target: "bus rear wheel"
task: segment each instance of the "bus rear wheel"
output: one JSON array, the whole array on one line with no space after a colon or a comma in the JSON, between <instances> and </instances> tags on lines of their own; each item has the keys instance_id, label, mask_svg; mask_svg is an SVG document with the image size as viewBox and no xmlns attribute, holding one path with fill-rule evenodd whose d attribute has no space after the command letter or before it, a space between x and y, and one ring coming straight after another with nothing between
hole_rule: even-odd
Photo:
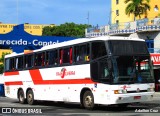
<instances>
[{"instance_id":1,"label":"bus rear wheel","mask_svg":"<svg viewBox=\"0 0 160 116\"><path fill-rule=\"evenodd\" d=\"M24 96L24 93L22 89L21 88L18 92L18 97L19 103L23 104L27 101L26 100Z\"/></svg>"},{"instance_id":2,"label":"bus rear wheel","mask_svg":"<svg viewBox=\"0 0 160 116\"><path fill-rule=\"evenodd\" d=\"M95 104L94 103L94 99L93 95L91 91L86 91L83 96L83 107L89 110L92 110L94 108Z\"/></svg>"},{"instance_id":3,"label":"bus rear wheel","mask_svg":"<svg viewBox=\"0 0 160 116\"><path fill-rule=\"evenodd\" d=\"M27 93L27 100L28 104L33 105L35 103L33 91L31 90L30 89Z\"/></svg>"}]
</instances>

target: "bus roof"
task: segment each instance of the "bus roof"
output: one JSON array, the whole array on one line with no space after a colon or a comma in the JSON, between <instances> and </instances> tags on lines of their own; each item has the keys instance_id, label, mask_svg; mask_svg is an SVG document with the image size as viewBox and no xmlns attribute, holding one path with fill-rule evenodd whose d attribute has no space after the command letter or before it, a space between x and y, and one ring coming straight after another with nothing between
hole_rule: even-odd
<instances>
[{"instance_id":1,"label":"bus roof","mask_svg":"<svg viewBox=\"0 0 160 116\"><path fill-rule=\"evenodd\" d=\"M67 41L54 44L42 47L41 49L34 50L31 52L36 52L44 50L48 50L49 49L62 47L72 45L83 43L92 41L101 40L105 41L108 40L119 40L126 41L124 40L139 41L145 41L145 40L138 38L127 37L115 36L100 36L102 37L88 38L81 38ZM16 56L26 54L24 53L18 53L18 54L14 52L11 54L9 54L5 56L5 58L12 57L12 56Z\"/></svg>"}]
</instances>

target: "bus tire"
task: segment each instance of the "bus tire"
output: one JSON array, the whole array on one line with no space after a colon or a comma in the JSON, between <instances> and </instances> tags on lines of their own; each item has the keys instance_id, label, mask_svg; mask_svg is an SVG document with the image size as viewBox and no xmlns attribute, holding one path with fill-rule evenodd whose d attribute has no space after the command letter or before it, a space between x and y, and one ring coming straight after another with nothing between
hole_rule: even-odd
<instances>
[{"instance_id":1,"label":"bus tire","mask_svg":"<svg viewBox=\"0 0 160 116\"><path fill-rule=\"evenodd\" d=\"M27 101L29 105L33 105L35 103L33 91L32 90L28 90L27 95Z\"/></svg>"},{"instance_id":2,"label":"bus tire","mask_svg":"<svg viewBox=\"0 0 160 116\"><path fill-rule=\"evenodd\" d=\"M95 107L93 94L92 93L91 91L86 91L83 96L83 102L82 100L83 106L84 108L90 110L91 110Z\"/></svg>"},{"instance_id":3,"label":"bus tire","mask_svg":"<svg viewBox=\"0 0 160 116\"><path fill-rule=\"evenodd\" d=\"M24 92L21 88L18 92L18 97L19 103L23 104L26 103L26 100L24 96Z\"/></svg>"}]
</instances>

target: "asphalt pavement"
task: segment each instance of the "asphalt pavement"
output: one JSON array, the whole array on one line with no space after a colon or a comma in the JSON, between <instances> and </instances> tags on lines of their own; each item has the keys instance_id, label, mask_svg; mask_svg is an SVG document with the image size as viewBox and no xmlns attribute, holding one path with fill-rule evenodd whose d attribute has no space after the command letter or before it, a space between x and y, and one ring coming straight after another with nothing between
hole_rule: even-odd
<instances>
[{"instance_id":1,"label":"asphalt pavement","mask_svg":"<svg viewBox=\"0 0 160 116\"><path fill-rule=\"evenodd\" d=\"M21 115L40 115L47 116L45 115L64 116L147 116L159 116L160 114L160 92L155 92L154 96L152 101L149 101L141 103L129 105L127 108L120 107L100 106L98 107L94 110L88 110L81 108L79 104L75 104L67 103L63 104L49 101L42 101L37 103L36 105L20 104L17 99L12 99L5 97L0 97L0 104L1 112L2 112L2 110L6 111L8 110L4 108L9 108L8 111L11 108L12 113L5 113L0 113L0 115L16 115L14 116Z\"/></svg>"}]
</instances>

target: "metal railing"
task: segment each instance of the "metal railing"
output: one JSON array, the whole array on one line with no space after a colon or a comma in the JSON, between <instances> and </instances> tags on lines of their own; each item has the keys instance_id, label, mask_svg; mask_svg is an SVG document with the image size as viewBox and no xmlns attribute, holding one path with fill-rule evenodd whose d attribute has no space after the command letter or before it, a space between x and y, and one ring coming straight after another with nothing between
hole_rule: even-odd
<instances>
[{"instance_id":1,"label":"metal railing","mask_svg":"<svg viewBox=\"0 0 160 116\"><path fill-rule=\"evenodd\" d=\"M160 53L160 48L148 48L150 54L151 53Z\"/></svg>"},{"instance_id":2,"label":"metal railing","mask_svg":"<svg viewBox=\"0 0 160 116\"><path fill-rule=\"evenodd\" d=\"M136 30L138 28L146 26L160 26L160 17L158 18L146 18L134 21L135 22L129 22L119 23L103 26L99 27L99 26L88 28L86 32L88 32L85 34L96 33L106 33L117 30L131 30L135 29Z\"/></svg>"}]
</instances>

